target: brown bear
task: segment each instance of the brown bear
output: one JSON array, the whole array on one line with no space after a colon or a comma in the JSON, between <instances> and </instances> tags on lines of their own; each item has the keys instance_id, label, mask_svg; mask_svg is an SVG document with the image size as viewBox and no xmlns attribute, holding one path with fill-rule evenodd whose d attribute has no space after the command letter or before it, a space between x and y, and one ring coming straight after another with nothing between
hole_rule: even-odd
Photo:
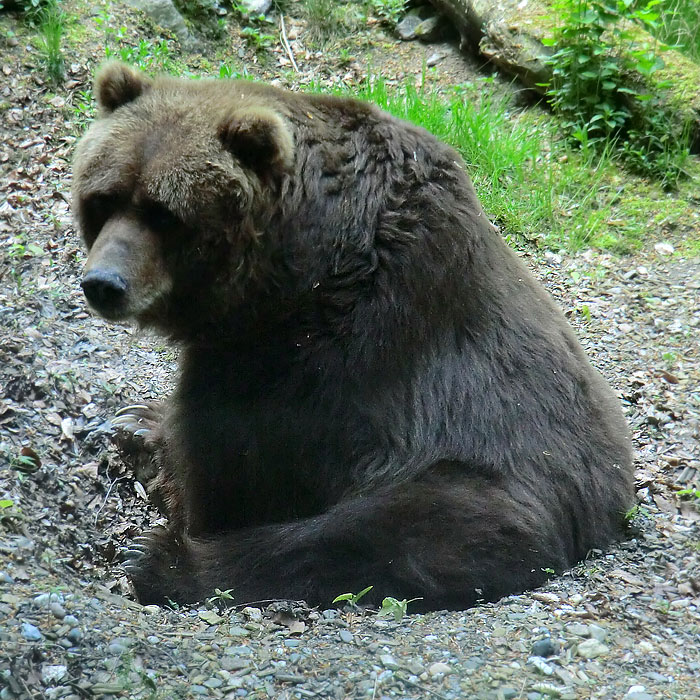
<instances>
[{"instance_id":1,"label":"brown bear","mask_svg":"<svg viewBox=\"0 0 700 700\"><path fill-rule=\"evenodd\" d=\"M169 527L151 531L128 549L126 565L142 603L195 602L219 589L231 589L235 602L287 598L326 606L339 594L373 586L368 602L387 596L422 599L414 609L458 609L542 584L551 570L562 571L619 535L632 496L630 443L619 405L606 383L590 365L562 314L488 221L458 154L425 131L357 100L289 92L249 81L150 78L120 63L104 66L95 83L101 115L80 142L75 160L74 197L77 220L89 252L82 285L90 305L107 320L129 319L162 332L180 346L180 377L174 396L159 406L135 406L115 421L143 440L159 469L156 489L170 518Z\"/></svg>"}]
</instances>

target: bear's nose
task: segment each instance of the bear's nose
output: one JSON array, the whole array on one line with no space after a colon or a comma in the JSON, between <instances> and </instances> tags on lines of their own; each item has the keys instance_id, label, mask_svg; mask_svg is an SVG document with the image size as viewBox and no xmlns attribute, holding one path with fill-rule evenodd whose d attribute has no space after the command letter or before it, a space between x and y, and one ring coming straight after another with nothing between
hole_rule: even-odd
<instances>
[{"instance_id":1,"label":"bear's nose","mask_svg":"<svg viewBox=\"0 0 700 700\"><path fill-rule=\"evenodd\" d=\"M81 286L90 304L97 310L101 312L107 312L116 310L124 303L127 289L127 283L121 275L115 272L98 269L87 271L82 280Z\"/></svg>"}]
</instances>

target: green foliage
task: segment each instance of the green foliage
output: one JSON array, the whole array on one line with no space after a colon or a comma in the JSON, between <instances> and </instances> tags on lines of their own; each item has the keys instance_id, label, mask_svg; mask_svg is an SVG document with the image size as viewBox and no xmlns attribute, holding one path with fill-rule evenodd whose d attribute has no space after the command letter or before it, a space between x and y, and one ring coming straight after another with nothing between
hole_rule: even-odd
<instances>
[{"instance_id":1,"label":"green foliage","mask_svg":"<svg viewBox=\"0 0 700 700\"><path fill-rule=\"evenodd\" d=\"M156 43L143 39L135 46L127 45L114 49L110 47L105 47L105 54L107 58L115 58L148 72L172 72L174 65L171 57L169 44L168 40L163 39Z\"/></svg>"},{"instance_id":2,"label":"green foliage","mask_svg":"<svg viewBox=\"0 0 700 700\"><path fill-rule=\"evenodd\" d=\"M649 511L643 507L637 504L629 509L624 515L624 519L627 524L629 524L638 517L649 517Z\"/></svg>"},{"instance_id":3,"label":"green foliage","mask_svg":"<svg viewBox=\"0 0 700 700\"><path fill-rule=\"evenodd\" d=\"M233 68L230 64L225 62L221 62L219 67L219 71L218 76L223 79L239 79L245 77L243 73Z\"/></svg>"},{"instance_id":4,"label":"green foliage","mask_svg":"<svg viewBox=\"0 0 700 700\"><path fill-rule=\"evenodd\" d=\"M418 600L422 600L422 598L405 599L399 600L393 597L385 597L383 600L380 615L387 616L393 616L395 621L399 621L406 615L408 604Z\"/></svg>"},{"instance_id":5,"label":"green foliage","mask_svg":"<svg viewBox=\"0 0 700 700\"><path fill-rule=\"evenodd\" d=\"M213 595L206 599L206 604L212 614L200 613L200 617L210 624L219 624L222 620L217 613L213 612L214 609L222 612L232 604L234 600L232 593L233 589L228 589L222 590L216 587Z\"/></svg>"},{"instance_id":6,"label":"green foliage","mask_svg":"<svg viewBox=\"0 0 700 700\"><path fill-rule=\"evenodd\" d=\"M66 16L58 0L51 0L42 4L37 11L38 30L39 34L37 42L42 61L50 80L56 84L64 78L64 61L62 51L62 39L65 33Z\"/></svg>"},{"instance_id":7,"label":"green foliage","mask_svg":"<svg viewBox=\"0 0 700 700\"><path fill-rule=\"evenodd\" d=\"M367 5L371 12L385 24L394 29L405 12L406 0L367 0Z\"/></svg>"},{"instance_id":8,"label":"green foliage","mask_svg":"<svg viewBox=\"0 0 700 700\"><path fill-rule=\"evenodd\" d=\"M654 35L664 42L677 48L696 62L700 62L700 17L700 2L696 0L664 0L662 9L659 13L657 26L653 28Z\"/></svg>"},{"instance_id":9,"label":"green foliage","mask_svg":"<svg viewBox=\"0 0 700 700\"><path fill-rule=\"evenodd\" d=\"M658 27L659 14L655 9L663 0L558 0L554 7L562 14L553 37L543 42L556 50L546 61L552 68L553 77L548 86L548 96L555 111L562 117L564 129L569 139L584 148L601 149L613 142L626 164L640 173L658 178L665 184L674 185L684 173L683 166L688 155L688 132L664 103L660 94L650 93L644 84L665 65L660 55L665 46L639 41L639 27L648 32ZM632 86L630 75L639 76L638 85Z\"/></svg>"},{"instance_id":10,"label":"green foliage","mask_svg":"<svg viewBox=\"0 0 700 700\"><path fill-rule=\"evenodd\" d=\"M372 590L373 586L371 585L361 590L357 594L349 593L342 594L333 599L333 603L341 602L345 601L352 606L356 606L359 600L364 596L370 591Z\"/></svg>"},{"instance_id":11,"label":"green foliage","mask_svg":"<svg viewBox=\"0 0 700 700\"><path fill-rule=\"evenodd\" d=\"M83 90L74 95L73 101L73 109L75 129L77 133L81 133L95 116L95 107L91 91Z\"/></svg>"},{"instance_id":12,"label":"green foliage","mask_svg":"<svg viewBox=\"0 0 700 700\"><path fill-rule=\"evenodd\" d=\"M163 39L155 43L146 39L142 39L135 45L128 43L127 30L126 26L113 27L114 18L105 10L101 15L95 18L95 23L104 31L105 54L106 58L114 58L130 64L140 69L151 73L160 72L177 73L177 65L172 55L169 40Z\"/></svg>"},{"instance_id":13,"label":"green foliage","mask_svg":"<svg viewBox=\"0 0 700 700\"><path fill-rule=\"evenodd\" d=\"M696 501L700 501L700 489L694 488L685 488L687 489L682 489L677 492L677 495L683 498Z\"/></svg>"},{"instance_id":14,"label":"green foliage","mask_svg":"<svg viewBox=\"0 0 700 700\"><path fill-rule=\"evenodd\" d=\"M274 35L263 33L259 27L248 26L241 29L240 34L248 46L257 52L261 52L273 45L276 40Z\"/></svg>"}]
</instances>

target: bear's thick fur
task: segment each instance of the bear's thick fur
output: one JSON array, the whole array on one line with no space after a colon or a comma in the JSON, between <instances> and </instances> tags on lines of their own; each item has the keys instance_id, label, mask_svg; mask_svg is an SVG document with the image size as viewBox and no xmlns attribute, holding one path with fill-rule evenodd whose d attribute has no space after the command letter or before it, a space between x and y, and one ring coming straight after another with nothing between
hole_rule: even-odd
<instances>
[{"instance_id":1,"label":"bear's thick fur","mask_svg":"<svg viewBox=\"0 0 700 700\"><path fill-rule=\"evenodd\" d=\"M75 162L74 195L77 219L90 252L82 284L90 304L107 320L131 319L165 333L181 347L179 383L173 397L161 406L134 407L116 421L144 440L159 468L156 490L170 518L170 528L152 531L131 548L127 565L142 602L197 601L219 589L231 589L236 603L285 597L328 606L336 595L374 586L367 600L421 597L414 609L461 608L542 584L549 570L562 571L617 536L632 498L630 444L619 406L605 382L590 365L560 311L486 219L458 154L423 130L355 100L293 93L252 82L151 78L113 62L101 70L95 87L102 114L79 144Z\"/></svg>"}]
</instances>

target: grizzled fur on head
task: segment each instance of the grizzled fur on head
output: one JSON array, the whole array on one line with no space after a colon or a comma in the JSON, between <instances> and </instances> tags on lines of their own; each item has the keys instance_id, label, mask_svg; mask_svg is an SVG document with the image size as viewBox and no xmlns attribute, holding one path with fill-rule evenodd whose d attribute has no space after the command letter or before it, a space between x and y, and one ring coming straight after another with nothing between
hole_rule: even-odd
<instances>
[{"instance_id":1,"label":"grizzled fur on head","mask_svg":"<svg viewBox=\"0 0 700 700\"><path fill-rule=\"evenodd\" d=\"M232 305L239 302L245 288L261 275L264 264L257 261L265 242L260 240L270 213L270 201L292 167L295 158L294 139L283 113L268 106L253 84L237 83L238 89L223 89L223 83L210 81L180 81L164 77L153 80L121 63L109 62L98 73L95 86L100 117L79 143L75 159L74 200L78 223L90 252L86 273L93 279L114 279L127 289L120 295L87 295L99 312L111 319L131 317L147 325L154 325L175 337L196 332L205 320L218 319ZM188 297L195 292L191 284L193 275L217 281L207 299L202 299L194 318L182 313L184 306L176 296Z\"/></svg>"},{"instance_id":2,"label":"grizzled fur on head","mask_svg":"<svg viewBox=\"0 0 700 700\"><path fill-rule=\"evenodd\" d=\"M561 312L487 220L458 154L425 131L359 101L294 93L246 81L149 78L126 66L108 63L96 80L100 117L80 142L75 159L74 195L76 215L89 252L82 285L91 307L110 320L132 319L180 341L180 375L174 396L157 406L135 406L114 421L133 434L133 448L159 474L148 487L169 518L168 527L151 532L128 554L127 568L142 603L203 600L217 588L231 590L236 603L289 597L327 606L340 592L374 586L365 599L377 603L385 596L412 599L423 609L459 608L542 584L549 570L562 571L617 536L632 496L630 447L622 414L613 394L588 361Z\"/></svg>"}]
</instances>

